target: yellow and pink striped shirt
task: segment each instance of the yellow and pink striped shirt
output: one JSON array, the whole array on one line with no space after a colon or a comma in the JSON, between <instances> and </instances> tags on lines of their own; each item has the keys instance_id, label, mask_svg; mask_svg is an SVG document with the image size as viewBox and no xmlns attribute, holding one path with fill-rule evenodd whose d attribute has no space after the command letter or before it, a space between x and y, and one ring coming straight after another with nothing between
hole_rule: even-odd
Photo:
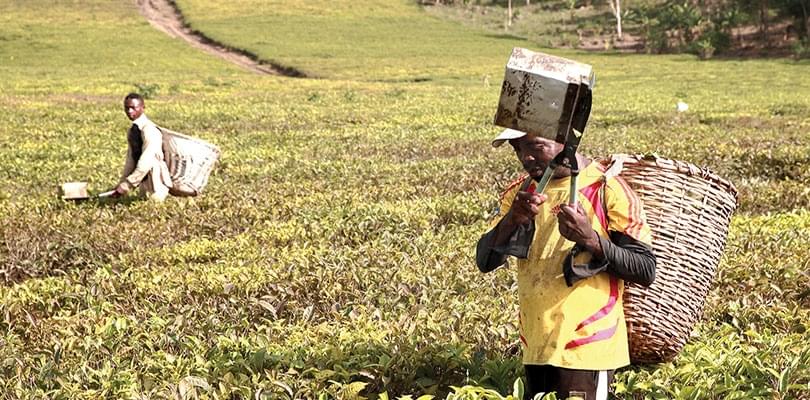
<instances>
[{"instance_id":1,"label":"yellow and pink striped shirt","mask_svg":"<svg viewBox=\"0 0 810 400\"><path fill-rule=\"evenodd\" d=\"M612 370L629 364L627 336L622 304L624 282L604 272L577 282L571 287L567 287L562 270L563 261L575 244L560 235L557 220L560 205L568 201L570 178L551 180L545 191L548 198L540 207L540 211L535 220L535 235L527 259L518 259L518 290L520 309L520 336L523 347L523 364L548 365L573 369ZM619 177L603 180L604 167L593 161L578 175L579 200L590 219L594 230L606 239L609 231L621 232L643 243L651 244L651 232L645 221L641 202L626 182ZM492 228L508 213L515 196L526 176L509 186L501 198L500 212L492 222ZM580 252L573 261L577 264L587 263L592 256L586 252ZM604 191L600 190L602 184L607 184Z\"/></svg>"}]
</instances>

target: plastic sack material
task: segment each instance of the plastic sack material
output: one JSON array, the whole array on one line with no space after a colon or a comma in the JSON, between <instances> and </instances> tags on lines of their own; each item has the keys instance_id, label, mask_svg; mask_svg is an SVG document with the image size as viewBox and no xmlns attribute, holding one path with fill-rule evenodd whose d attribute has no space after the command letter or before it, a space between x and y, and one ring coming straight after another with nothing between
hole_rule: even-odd
<instances>
[{"instance_id":1,"label":"plastic sack material","mask_svg":"<svg viewBox=\"0 0 810 400\"><path fill-rule=\"evenodd\" d=\"M201 193L207 184L210 175L221 154L218 147L206 141L164 128L159 127L163 135L163 147L164 157L169 169L173 186L170 190L171 195L183 197L196 196Z\"/></svg>"}]
</instances>

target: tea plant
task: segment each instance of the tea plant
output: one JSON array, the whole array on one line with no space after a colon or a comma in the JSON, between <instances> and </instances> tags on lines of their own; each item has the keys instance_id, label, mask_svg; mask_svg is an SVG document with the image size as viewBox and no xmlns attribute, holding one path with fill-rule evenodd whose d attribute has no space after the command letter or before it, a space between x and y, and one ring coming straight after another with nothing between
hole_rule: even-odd
<instances>
[{"instance_id":1,"label":"tea plant","mask_svg":"<svg viewBox=\"0 0 810 400\"><path fill-rule=\"evenodd\" d=\"M512 46L535 46L512 38L496 39L428 16L410 3L364 6L346 1L291 6L283 3L177 1L193 26L237 47L249 48L259 40L255 53L316 73L317 80L254 75L203 54L149 27L130 2L93 0L70 5L34 0L0 3L0 167L0 341L0 398L421 398L521 398L514 383L521 376L514 272L479 275L472 262L474 243L483 232L500 190L520 172L511 152L488 146L497 129L491 125L503 67ZM711 167L740 188L740 212L733 220L726 253L701 321L679 359L665 365L629 367L616 375L619 398L808 398L808 391L808 249L807 136L810 86L804 64L784 61L696 61L686 56L622 56L561 52L594 65L599 77L595 107L582 149L592 157L617 152L651 152ZM86 180L94 193L112 188L123 163L128 122L120 109L124 94L146 84L159 88L146 103L148 116L163 125L219 144L224 154L202 197L155 204L133 200L68 203L57 196L59 182ZM373 16L354 51L336 44L333 61L325 62L322 51L363 18ZM275 33L293 36L302 20L310 25L327 19L327 33L313 41L273 40ZM400 18L415 27L408 39L384 31ZM448 39L427 40L430 26ZM674 110L678 99L691 105L687 113ZM121 31L137 40L117 40Z\"/></svg>"}]
</instances>

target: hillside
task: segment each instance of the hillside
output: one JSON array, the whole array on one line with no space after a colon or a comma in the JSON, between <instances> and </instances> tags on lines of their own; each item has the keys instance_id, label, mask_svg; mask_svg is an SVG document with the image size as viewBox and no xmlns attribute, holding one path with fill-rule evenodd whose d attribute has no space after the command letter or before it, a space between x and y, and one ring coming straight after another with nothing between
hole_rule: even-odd
<instances>
[{"instance_id":1,"label":"hillside","mask_svg":"<svg viewBox=\"0 0 810 400\"><path fill-rule=\"evenodd\" d=\"M507 394L520 373L514 270L481 276L473 265L473 249L504 185L520 173L511 151L490 148L489 141L498 130L492 123L505 61L513 45L544 49L532 42L488 33L434 17L410 2L353 2L348 0L295 2L176 0L192 28L229 45L307 73L312 79L259 75L207 55L150 27L130 0L93 0L63 3L29 0L0 3L0 176L0 297L0 398L318 398L370 397L458 393L450 386L479 385ZM693 55L622 55L545 50L593 64L598 76L595 106L582 150L592 156L621 152L653 152L707 166L737 184L741 194L724 258L702 320L680 358L669 364L625 369L618 376L618 398L809 398L810 278L804 249L810 248L808 176L810 89L807 61L765 60L698 62ZM115 185L125 154L127 121L120 104L127 91L144 92L149 117L167 127L207 139L221 146L224 155L202 198L155 204L137 201L67 203L58 198L56 187L64 181L87 180L95 193ZM467 388L466 398L485 398L480 389ZM689 112L675 112L678 99L689 103Z\"/></svg>"}]
</instances>

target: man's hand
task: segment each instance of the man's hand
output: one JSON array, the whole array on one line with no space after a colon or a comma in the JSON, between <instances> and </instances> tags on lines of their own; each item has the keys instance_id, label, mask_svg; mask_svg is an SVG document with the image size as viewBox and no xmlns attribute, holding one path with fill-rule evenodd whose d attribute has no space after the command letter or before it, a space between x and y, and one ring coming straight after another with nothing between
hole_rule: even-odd
<instances>
[{"instance_id":1,"label":"man's hand","mask_svg":"<svg viewBox=\"0 0 810 400\"><path fill-rule=\"evenodd\" d=\"M127 184L122 182L123 183L118 184L115 189L115 193L110 196L112 197L120 197L128 193L130 190Z\"/></svg>"},{"instance_id":2,"label":"man's hand","mask_svg":"<svg viewBox=\"0 0 810 400\"><path fill-rule=\"evenodd\" d=\"M567 239L576 243L585 248L595 256L602 257L602 252L601 245L599 241L598 235L594 230L581 204L578 201L575 206L564 204L560 206L560 212L557 214L560 234Z\"/></svg>"},{"instance_id":3,"label":"man's hand","mask_svg":"<svg viewBox=\"0 0 810 400\"><path fill-rule=\"evenodd\" d=\"M539 212L539 206L547 200L547 196L543 194L539 194L531 192L519 191L513 202L510 212L512 223L516 225L523 225L533 221L536 216Z\"/></svg>"},{"instance_id":4,"label":"man's hand","mask_svg":"<svg viewBox=\"0 0 810 400\"><path fill-rule=\"evenodd\" d=\"M519 191L513 201L509 212L499 224L495 228L494 235L485 235L485 237L491 237L485 245L489 248L501 246L508 242L513 234L522 226L531 223L540 210L539 206L547 200L547 195L534 193L531 189L528 191ZM528 237L530 242L532 237Z\"/></svg>"}]
</instances>

